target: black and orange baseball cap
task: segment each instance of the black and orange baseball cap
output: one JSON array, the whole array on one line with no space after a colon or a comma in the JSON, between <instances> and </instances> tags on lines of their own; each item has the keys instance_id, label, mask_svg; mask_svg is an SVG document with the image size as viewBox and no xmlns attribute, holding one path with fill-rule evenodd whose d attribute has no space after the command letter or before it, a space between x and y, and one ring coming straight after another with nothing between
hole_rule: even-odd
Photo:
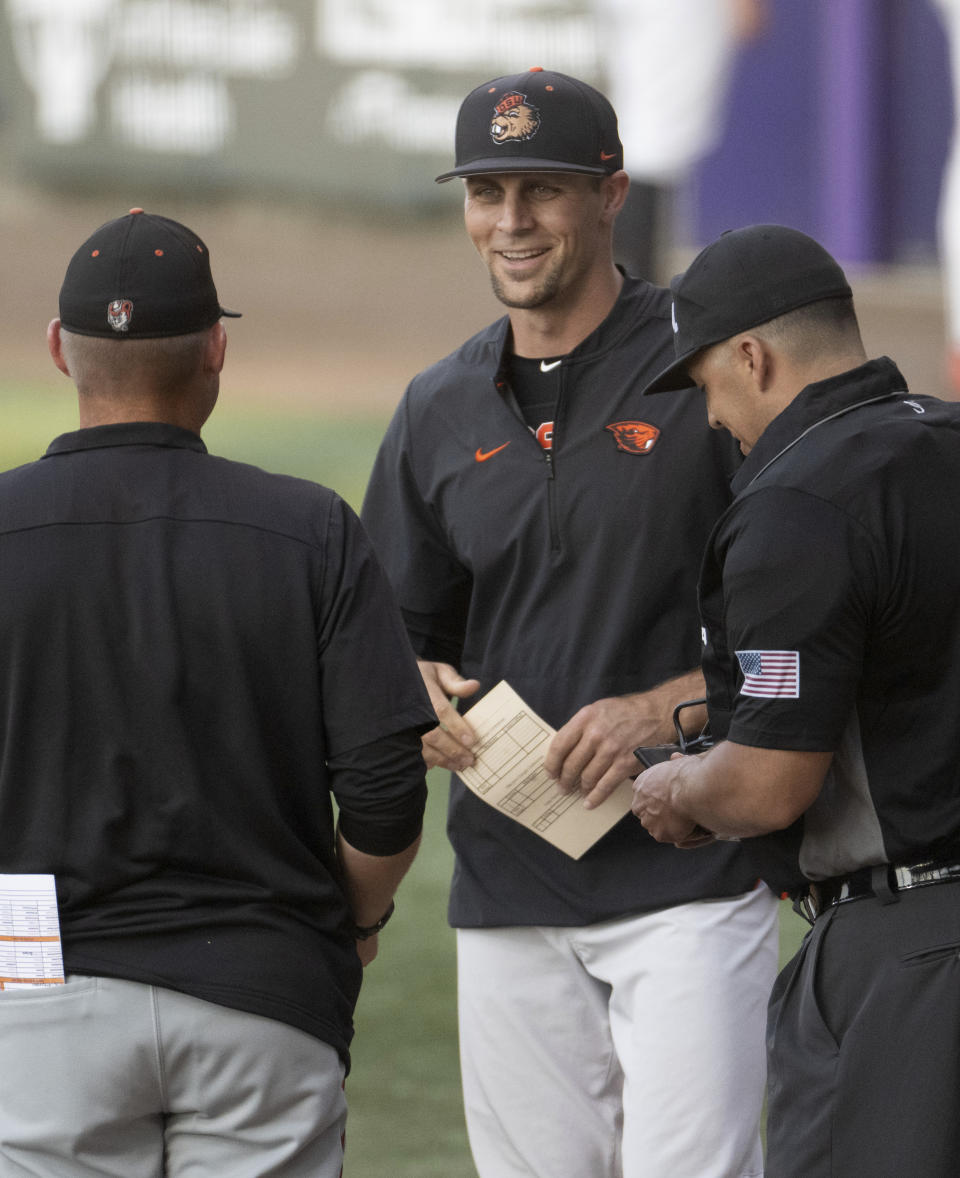
<instances>
[{"instance_id":1,"label":"black and orange baseball cap","mask_svg":"<svg viewBox=\"0 0 960 1178\"><path fill-rule=\"evenodd\" d=\"M176 221L135 208L128 213L99 227L70 260L59 297L60 317L63 328L73 333L115 339L144 339L176 336L206 330L223 316L239 317L239 313L222 308L213 280L207 246L194 232Z\"/></svg>"},{"instance_id":2,"label":"black and orange baseball cap","mask_svg":"<svg viewBox=\"0 0 960 1178\"><path fill-rule=\"evenodd\" d=\"M623 168L623 149L619 138L616 114L606 97L588 84L570 76L533 67L528 72L495 79L475 88L462 103L457 119L455 143L456 167L435 178L439 184L457 176L521 171L572 172L603 176Z\"/></svg>"},{"instance_id":3,"label":"black and orange baseball cap","mask_svg":"<svg viewBox=\"0 0 960 1178\"><path fill-rule=\"evenodd\" d=\"M689 388L688 365L702 350L799 308L822 300L852 297L852 290L840 265L820 243L795 228L775 224L759 224L725 232L698 254L686 271L671 281L675 360L642 390L644 395Z\"/></svg>"}]
</instances>

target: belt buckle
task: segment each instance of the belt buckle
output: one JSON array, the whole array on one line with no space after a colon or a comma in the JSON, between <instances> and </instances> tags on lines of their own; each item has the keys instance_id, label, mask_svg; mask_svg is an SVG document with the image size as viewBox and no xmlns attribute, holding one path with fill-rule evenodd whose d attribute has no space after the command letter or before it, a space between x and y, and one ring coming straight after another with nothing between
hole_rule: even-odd
<instances>
[{"instance_id":1,"label":"belt buckle","mask_svg":"<svg viewBox=\"0 0 960 1178\"><path fill-rule=\"evenodd\" d=\"M810 883L805 891L795 897L792 907L794 911L812 926L815 922L820 910L819 894L815 884Z\"/></svg>"}]
</instances>

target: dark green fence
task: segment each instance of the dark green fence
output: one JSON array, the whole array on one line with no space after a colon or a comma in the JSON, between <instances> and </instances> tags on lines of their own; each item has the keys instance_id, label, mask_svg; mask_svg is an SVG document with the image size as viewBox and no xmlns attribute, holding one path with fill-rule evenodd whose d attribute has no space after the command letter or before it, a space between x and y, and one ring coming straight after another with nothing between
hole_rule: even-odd
<instances>
[{"instance_id":1,"label":"dark green fence","mask_svg":"<svg viewBox=\"0 0 960 1178\"><path fill-rule=\"evenodd\" d=\"M596 72L597 39L587 0L319 0L0 0L0 162L7 174L52 185L106 190L117 184L174 188L192 194L252 193L426 207L449 200L444 190L423 181L449 164L456 110L466 91L486 78L538 64L591 78Z\"/></svg>"}]
</instances>

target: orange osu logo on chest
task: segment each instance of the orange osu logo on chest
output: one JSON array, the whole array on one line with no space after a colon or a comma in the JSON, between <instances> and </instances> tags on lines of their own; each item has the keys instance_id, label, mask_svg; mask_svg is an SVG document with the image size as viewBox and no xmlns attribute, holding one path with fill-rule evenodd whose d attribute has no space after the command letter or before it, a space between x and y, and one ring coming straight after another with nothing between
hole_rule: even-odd
<instances>
[{"instance_id":1,"label":"orange osu logo on chest","mask_svg":"<svg viewBox=\"0 0 960 1178\"><path fill-rule=\"evenodd\" d=\"M617 448L623 451L634 454L647 454L654 446L660 435L660 430L656 427L641 421L622 421L605 426L615 437Z\"/></svg>"}]
</instances>

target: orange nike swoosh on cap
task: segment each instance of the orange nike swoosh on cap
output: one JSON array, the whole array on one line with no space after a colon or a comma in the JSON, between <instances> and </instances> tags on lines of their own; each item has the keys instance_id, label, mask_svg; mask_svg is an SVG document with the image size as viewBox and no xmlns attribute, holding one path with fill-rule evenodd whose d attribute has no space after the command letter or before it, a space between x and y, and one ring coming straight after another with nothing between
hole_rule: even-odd
<instances>
[{"instance_id":1,"label":"orange nike swoosh on cap","mask_svg":"<svg viewBox=\"0 0 960 1178\"><path fill-rule=\"evenodd\" d=\"M601 150L600 155L601 160L606 161L614 158L617 153L606 153Z\"/></svg>"},{"instance_id":2,"label":"orange nike swoosh on cap","mask_svg":"<svg viewBox=\"0 0 960 1178\"><path fill-rule=\"evenodd\" d=\"M481 448L477 448L475 455L476 462L484 462L508 446L510 443L509 441L488 452L483 452Z\"/></svg>"}]
</instances>

